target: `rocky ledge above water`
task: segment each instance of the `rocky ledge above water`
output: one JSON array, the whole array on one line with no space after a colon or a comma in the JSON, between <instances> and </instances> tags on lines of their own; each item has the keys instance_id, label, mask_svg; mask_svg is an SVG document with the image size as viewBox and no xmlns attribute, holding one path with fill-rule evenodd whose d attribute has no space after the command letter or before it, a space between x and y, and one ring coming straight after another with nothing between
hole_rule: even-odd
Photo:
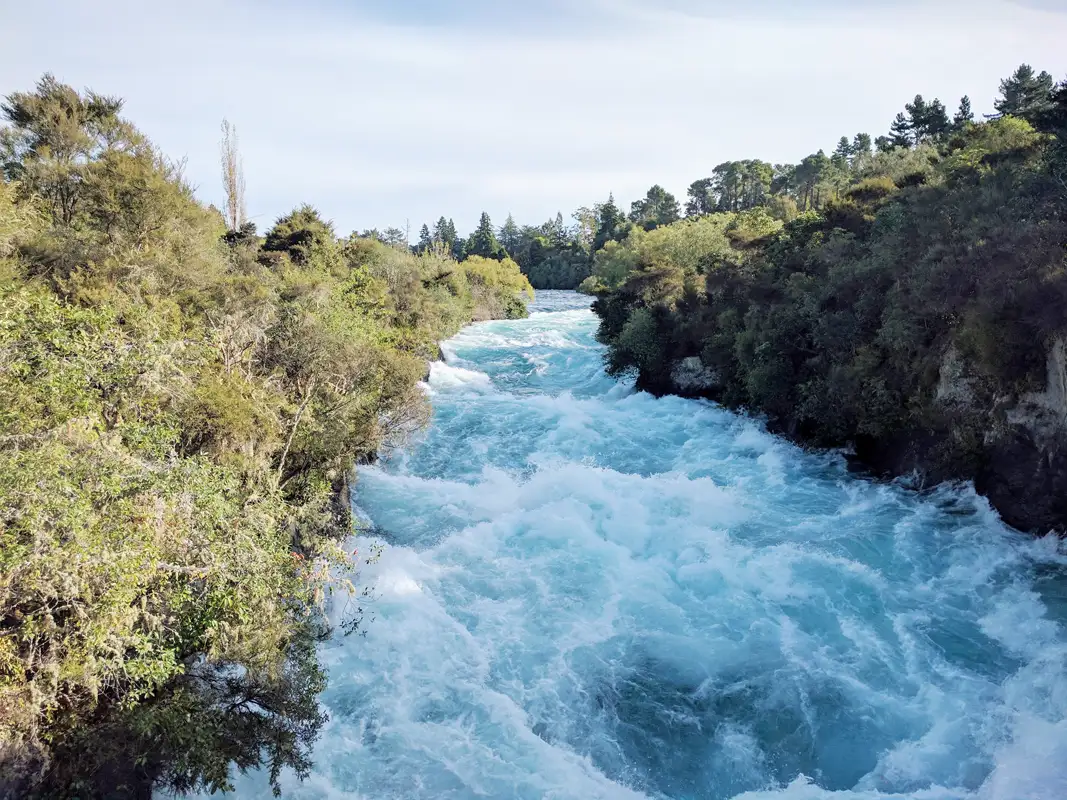
<instances>
[{"instance_id":1,"label":"rocky ledge above water","mask_svg":"<svg viewBox=\"0 0 1067 800\"><path fill-rule=\"evenodd\" d=\"M855 450L854 464L883 477L917 475L921 486L952 480L971 480L1010 526L1034 533L1067 532L1067 341L1059 338L1048 348L1044 389L1008 395L994 393L970 370L966 360L955 347L949 346L943 355L937 383L929 399L931 426L922 429L904 430L894 437L860 438L851 443ZM673 363L667 385L643 386L655 393L718 399L719 375L696 356ZM769 428L801 444L812 445L797 420L768 420Z\"/></svg>"}]
</instances>

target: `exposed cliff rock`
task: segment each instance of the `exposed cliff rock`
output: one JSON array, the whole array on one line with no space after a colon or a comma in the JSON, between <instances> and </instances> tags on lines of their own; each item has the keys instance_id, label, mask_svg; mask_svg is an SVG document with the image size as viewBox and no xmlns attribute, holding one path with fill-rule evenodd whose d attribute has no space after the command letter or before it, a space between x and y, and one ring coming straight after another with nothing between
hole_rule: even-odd
<instances>
[{"instance_id":1,"label":"exposed cliff rock","mask_svg":"<svg viewBox=\"0 0 1067 800\"><path fill-rule=\"evenodd\" d=\"M985 438L986 452L985 462L975 480L976 488L988 497L1007 522L1021 528L1042 532L1054 529L1062 531L1067 527L1067 343L1061 338L1054 342L1048 353L1046 385L1044 391L1023 394L1016 403L1005 408L999 419L993 419Z\"/></svg>"},{"instance_id":2,"label":"exposed cliff rock","mask_svg":"<svg viewBox=\"0 0 1067 800\"><path fill-rule=\"evenodd\" d=\"M940 369L935 398L938 403L949 405L957 404L971 406L975 400L974 381L967 373L965 362L958 349L954 346L950 346L943 357Z\"/></svg>"},{"instance_id":3,"label":"exposed cliff rock","mask_svg":"<svg viewBox=\"0 0 1067 800\"><path fill-rule=\"evenodd\" d=\"M1009 525L1038 534L1067 530L1067 340L1060 338L1052 344L1047 355L1045 389L1008 396L991 394L987 383L977 376L957 347L951 346L945 351L930 402L931 427L918 430L902 430L894 436L856 439L854 464L884 476L916 475L923 486L953 479L971 479ZM650 391L716 399L721 386L718 374L694 356L672 364L669 385L648 385ZM770 419L770 429L802 444L811 444L795 419Z\"/></svg>"},{"instance_id":4,"label":"exposed cliff rock","mask_svg":"<svg viewBox=\"0 0 1067 800\"><path fill-rule=\"evenodd\" d=\"M684 396L699 395L712 392L720 386L720 380L717 371L704 365L699 357L688 357L673 365L670 374L673 392Z\"/></svg>"}]
</instances>

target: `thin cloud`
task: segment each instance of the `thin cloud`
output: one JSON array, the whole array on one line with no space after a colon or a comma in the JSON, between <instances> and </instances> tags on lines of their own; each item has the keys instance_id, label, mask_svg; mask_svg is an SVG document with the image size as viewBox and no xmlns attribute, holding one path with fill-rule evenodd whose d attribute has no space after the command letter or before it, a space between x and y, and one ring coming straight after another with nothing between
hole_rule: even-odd
<instances>
[{"instance_id":1,"label":"thin cloud","mask_svg":"<svg viewBox=\"0 0 1067 800\"><path fill-rule=\"evenodd\" d=\"M443 2L421 12L410 3L387 14L363 4L229 3L190 0L151 5L110 0L97 4L57 3L46 21L26 5L5 11L9 46L0 56L0 94L30 87L45 69L71 84L125 96L128 115L171 155L188 157L188 171L206 202L222 203L217 164L218 125L224 115L238 126L245 160L250 211L262 227L300 202L314 202L342 231L428 222L444 214L468 231L486 209L498 223L510 211L521 221L534 223L614 195L626 204L657 182L678 194L722 160L750 157L789 162L863 129L877 135L916 92L939 97L950 107L966 92L979 112L990 109L998 82L1023 60L1058 74L1067 73L1067 17L991 2L981 13L952 14L950 4L880 5L847 12L836 3L823 3L802 21L772 13L770 0L758 14L727 17L690 16L692 4L668 0L571 0L542 4L494 4L542 14L541 23L508 23L506 10L478 16L479 2L448 4L460 13L441 22Z\"/></svg>"}]
</instances>

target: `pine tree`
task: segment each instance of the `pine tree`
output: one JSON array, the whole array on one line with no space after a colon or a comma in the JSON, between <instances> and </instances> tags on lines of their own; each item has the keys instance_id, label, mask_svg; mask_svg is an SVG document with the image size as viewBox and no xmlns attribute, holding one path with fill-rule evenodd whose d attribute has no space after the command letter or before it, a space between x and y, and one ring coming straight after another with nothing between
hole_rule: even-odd
<instances>
[{"instance_id":1,"label":"pine tree","mask_svg":"<svg viewBox=\"0 0 1067 800\"><path fill-rule=\"evenodd\" d=\"M687 217L699 216L714 213L717 200L712 188L713 178L705 178L693 182L688 188L687 193L689 198L685 211Z\"/></svg>"},{"instance_id":2,"label":"pine tree","mask_svg":"<svg viewBox=\"0 0 1067 800\"><path fill-rule=\"evenodd\" d=\"M925 122L925 132L928 138L936 139L940 139L947 135L952 129L952 125L949 119L946 108L940 100L936 98L929 106L927 116Z\"/></svg>"},{"instance_id":3,"label":"pine tree","mask_svg":"<svg viewBox=\"0 0 1067 800\"><path fill-rule=\"evenodd\" d=\"M1027 64L1023 64L1008 78L1000 83L1000 97L994 104L997 112L1002 115L1010 115L1034 123L1044 114L1049 112L1053 106L1054 81L1049 73L1043 72L1035 75L1033 68Z\"/></svg>"},{"instance_id":4,"label":"pine tree","mask_svg":"<svg viewBox=\"0 0 1067 800\"><path fill-rule=\"evenodd\" d=\"M853 156L860 155L870 155L872 148L872 139L870 135L866 133L859 133L854 137L851 148Z\"/></svg>"},{"instance_id":5,"label":"pine tree","mask_svg":"<svg viewBox=\"0 0 1067 800\"><path fill-rule=\"evenodd\" d=\"M675 197L658 184L652 186L648 191L645 198L634 202L631 207L630 220L649 229L673 223L681 218L680 206Z\"/></svg>"},{"instance_id":6,"label":"pine tree","mask_svg":"<svg viewBox=\"0 0 1067 800\"><path fill-rule=\"evenodd\" d=\"M966 125L974 121L974 117L969 96L964 95L961 99L958 109L954 116L952 124L954 129L959 130L963 129Z\"/></svg>"},{"instance_id":7,"label":"pine tree","mask_svg":"<svg viewBox=\"0 0 1067 800\"><path fill-rule=\"evenodd\" d=\"M482 212L478 227L465 243L464 252L466 256L478 256L502 260L506 255L494 231L488 213Z\"/></svg>"},{"instance_id":8,"label":"pine tree","mask_svg":"<svg viewBox=\"0 0 1067 800\"><path fill-rule=\"evenodd\" d=\"M509 254L513 254L517 251L520 240L520 231L512 215L509 213L506 221L499 231L499 239L501 244Z\"/></svg>"},{"instance_id":9,"label":"pine tree","mask_svg":"<svg viewBox=\"0 0 1067 800\"><path fill-rule=\"evenodd\" d=\"M840 170L847 170L849 166L852 153L852 146L847 136L842 136L839 141L831 158L831 160L835 167Z\"/></svg>"},{"instance_id":10,"label":"pine tree","mask_svg":"<svg viewBox=\"0 0 1067 800\"><path fill-rule=\"evenodd\" d=\"M435 225L433 233L433 241L450 249L454 238L449 236L449 227L448 222L442 215Z\"/></svg>"},{"instance_id":11,"label":"pine tree","mask_svg":"<svg viewBox=\"0 0 1067 800\"><path fill-rule=\"evenodd\" d=\"M558 247L564 247L568 242L569 236L569 232L565 224L562 212L558 212L552 226L553 234L553 244Z\"/></svg>"},{"instance_id":12,"label":"pine tree","mask_svg":"<svg viewBox=\"0 0 1067 800\"><path fill-rule=\"evenodd\" d=\"M593 245L594 252L600 249L609 241L615 240L620 234L624 221L623 214L614 201L613 194L609 194L609 201L599 206L599 215L596 233Z\"/></svg>"},{"instance_id":13,"label":"pine tree","mask_svg":"<svg viewBox=\"0 0 1067 800\"><path fill-rule=\"evenodd\" d=\"M912 103L905 106L914 142L919 143L931 139L936 139L947 133L950 127L946 109L938 98L928 104L921 95L916 95Z\"/></svg>"},{"instance_id":14,"label":"pine tree","mask_svg":"<svg viewBox=\"0 0 1067 800\"><path fill-rule=\"evenodd\" d=\"M898 113L891 126L888 144L889 148L904 147L909 147L913 144L912 133L912 124L904 113Z\"/></svg>"},{"instance_id":15,"label":"pine tree","mask_svg":"<svg viewBox=\"0 0 1067 800\"><path fill-rule=\"evenodd\" d=\"M432 248L433 240L427 225L423 224L420 231L419 241L417 248L419 252L425 252Z\"/></svg>"}]
</instances>

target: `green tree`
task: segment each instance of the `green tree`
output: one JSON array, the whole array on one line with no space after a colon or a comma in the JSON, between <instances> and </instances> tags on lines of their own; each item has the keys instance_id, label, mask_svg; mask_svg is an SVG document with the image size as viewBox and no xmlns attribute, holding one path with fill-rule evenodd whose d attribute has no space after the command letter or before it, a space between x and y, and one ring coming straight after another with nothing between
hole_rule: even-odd
<instances>
[{"instance_id":1,"label":"green tree","mask_svg":"<svg viewBox=\"0 0 1067 800\"><path fill-rule=\"evenodd\" d=\"M497 238L488 213L484 212L481 215L479 225L466 242L464 250L466 257L475 256L491 259L502 260L507 254Z\"/></svg>"},{"instance_id":2,"label":"green tree","mask_svg":"<svg viewBox=\"0 0 1067 800\"><path fill-rule=\"evenodd\" d=\"M515 253L518 249L520 241L520 231L512 215L509 213L508 217L499 232L499 241L506 251L510 254Z\"/></svg>"},{"instance_id":3,"label":"green tree","mask_svg":"<svg viewBox=\"0 0 1067 800\"><path fill-rule=\"evenodd\" d=\"M825 199L828 192L824 184L830 176L832 163L821 149L816 153L808 156L797 166L794 178L798 193L798 202L803 210L807 210L820 207Z\"/></svg>"},{"instance_id":4,"label":"green tree","mask_svg":"<svg viewBox=\"0 0 1067 800\"><path fill-rule=\"evenodd\" d=\"M267 233L263 246L263 251L285 253L294 263L302 265L308 264L316 253L329 249L335 243L336 238L332 223L322 219L318 211L309 204L303 204L292 212L279 218Z\"/></svg>"},{"instance_id":5,"label":"green tree","mask_svg":"<svg viewBox=\"0 0 1067 800\"><path fill-rule=\"evenodd\" d=\"M630 221L649 229L662 225L668 225L680 219L681 215L679 203L674 196L657 184L651 187L648 191L645 198L634 202L631 207Z\"/></svg>"},{"instance_id":6,"label":"green tree","mask_svg":"<svg viewBox=\"0 0 1067 800\"><path fill-rule=\"evenodd\" d=\"M1044 114L1048 113L1053 105L1054 80L1048 72L1036 73L1030 65L1022 63L1010 77L1000 81L1000 96L993 104L998 114L1016 116L1033 124Z\"/></svg>"},{"instance_id":7,"label":"green tree","mask_svg":"<svg viewBox=\"0 0 1067 800\"><path fill-rule=\"evenodd\" d=\"M914 143L921 143L928 140L939 138L948 132L951 128L946 109L940 100L936 99L928 104L921 95L916 95L912 103L905 105L910 129Z\"/></svg>"},{"instance_id":8,"label":"green tree","mask_svg":"<svg viewBox=\"0 0 1067 800\"><path fill-rule=\"evenodd\" d=\"M839 141L831 157L831 161L840 169L847 169L853 152L851 143L847 136L842 136Z\"/></svg>"},{"instance_id":9,"label":"green tree","mask_svg":"<svg viewBox=\"0 0 1067 800\"><path fill-rule=\"evenodd\" d=\"M687 217L700 216L712 213L716 210L717 198L713 188L714 179L709 177L694 181L687 189L688 200L685 211Z\"/></svg>"},{"instance_id":10,"label":"green tree","mask_svg":"<svg viewBox=\"0 0 1067 800\"><path fill-rule=\"evenodd\" d=\"M624 225L626 221L621 211L614 201L613 194L609 194L608 200L599 206L599 212L596 232L592 248L594 252L601 249L609 241L617 240L623 233Z\"/></svg>"},{"instance_id":11,"label":"green tree","mask_svg":"<svg viewBox=\"0 0 1067 800\"><path fill-rule=\"evenodd\" d=\"M599 217L599 209L595 204L593 208L582 206L571 215L576 224L574 232L574 241L585 253L591 253L597 230Z\"/></svg>"},{"instance_id":12,"label":"green tree","mask_svg":"<svg viewBox=\"0 0 1067 800\"><path fill-rule=\"evenodd\" d=\"M890 129L890 134L887 141L888 147L893 148L910 148L914 141L913 135L914 131L912 121L901 111L894 119Z\"/></svg>"},{"instance_id":13,"label":"green tree","mask_svg":"<svg viewBox=\"0 0 1067 800\"><path fill-rule=\"evenodd\" d=\"M419 241L417 247L418 252L423 253L431 249L433 245L433 238L430 232L428 225L423 224L420 230Z\"/></svg>"},{"instance_id":14,"label":"green tree","mask_svg":"<svg viewBox=\"0 0 1067 800\"><path fill-rule=\"evenodd\" d=\"M961 130L975 121L969 96L966 95L961 98L959 106L953 118L952 125L955 130Z\"/></svg>"},{"instance_id":15,"label":"green tree","mask_svg":"<svg viewBox=\"0 0 1067 800\"><path fill-rule=\"evenodd\" d=\"M123 101L88 91L83 96L69 86L60 83L50 74L44 74L33 92L14 92L0 106L4 119L11 125L0 132L0 154L7 179L19 181L24 190L37 196L47 203L50 214L62 225L69 226L75 222L90 165L108 151L144 148L144 139L119 117Z\"/></svg>"}]
</instances>

